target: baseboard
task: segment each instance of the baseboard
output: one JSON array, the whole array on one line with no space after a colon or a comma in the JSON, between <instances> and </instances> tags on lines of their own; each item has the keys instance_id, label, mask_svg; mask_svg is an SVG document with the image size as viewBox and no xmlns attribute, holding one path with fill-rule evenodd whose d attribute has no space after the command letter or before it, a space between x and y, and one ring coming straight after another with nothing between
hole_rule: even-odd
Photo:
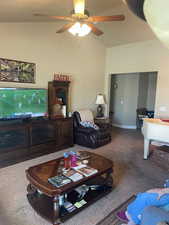
<instances>
[{"instance_id":1,"label":"baseboard","mask_svg":"<svg viewBox=\"0 0 169 225\"><path fill-rule=\"evenodd\" d=\"M135 129L138 128L134 125L121 125L112 123L112 127L113 126L125 129Z\"/></svg>"}]
</instances>

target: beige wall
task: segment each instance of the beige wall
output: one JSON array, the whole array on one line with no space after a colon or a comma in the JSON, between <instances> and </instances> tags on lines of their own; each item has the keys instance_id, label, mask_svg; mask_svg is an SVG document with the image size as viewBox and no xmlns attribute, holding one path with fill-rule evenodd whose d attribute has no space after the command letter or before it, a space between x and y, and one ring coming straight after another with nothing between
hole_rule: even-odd
<instances>
[{"instance_id":1,"label":"beige wall","mask_svg":"<svg viewBox=\"0 0 169 225\"><path fill-rule=\"evenodd\" d=\"M104 88L105 57L105 48L92 34L82 38L75 37L67 32L63 34L56 34L56 30L61 26L56 23L1 23L0 26L1 33L0 38L0 57L19 60L36 63L36 84L30 84L12 83L0 82L0 87L11 87L15 86L20 87L32 87L47 88L47 83L53 79L54 72L62 72L71 75L73 80L71 86L70 94L71 102L71 109L73 110L81 108L95 108L95 99L97 94L103 92Z\"/></svg>"},{"instance_id":2,"label":"beige wall","mask_svg":"<svg viewBox=\"0 0 169 225\"><path fill-rule=\"evenodd\" d=\"M111 48L107 49L106 62L105 90L105 93L108 99L110 94L110 74L115 73L124 73L139 72L158 71L157 89L156 96L155 110L156 116L162 117L169 118L169 50L162 45L160 41L156 40L151 40L153 41L139 42L135 43Z\"/></svg>"}]
</instances>

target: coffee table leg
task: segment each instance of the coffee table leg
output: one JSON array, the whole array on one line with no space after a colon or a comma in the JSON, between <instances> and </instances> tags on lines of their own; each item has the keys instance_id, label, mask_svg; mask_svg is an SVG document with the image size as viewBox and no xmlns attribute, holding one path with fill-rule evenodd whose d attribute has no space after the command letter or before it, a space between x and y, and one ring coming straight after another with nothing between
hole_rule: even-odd
<instances>
[{"instance_id":1,"label":"coffee table leg","mask_svg":"<svg viewBox=\"0 0 169 225\"><path fill-rule=\"evenodd\" d=\"M110 172L106 174L106 179L105 180L107 185L114 187L113 186L113 181L112 172Z\"/></svg>"},{"instance_id":2,"label":"coffee table leg","mask_svg":"<svg viewBox=\"0 0 169 225\"><path fill-rule=\"evenodd\" d=\"M36 192L36 189L33 185L29 184L28 183L27 190L28 194L32 194Z\"/></svg>"},{"instance_id":3,"label":"coffee table leg","mask_svg":"<svg viewBox=\"0 0 169 225\"><path fill-rule=\"evenodd\" d=\"M53 208L54 212L53 225L59 225L60 224L59 213L59 197L57 196L56 195L53 199Z\"/></svg>"}]
</instances>

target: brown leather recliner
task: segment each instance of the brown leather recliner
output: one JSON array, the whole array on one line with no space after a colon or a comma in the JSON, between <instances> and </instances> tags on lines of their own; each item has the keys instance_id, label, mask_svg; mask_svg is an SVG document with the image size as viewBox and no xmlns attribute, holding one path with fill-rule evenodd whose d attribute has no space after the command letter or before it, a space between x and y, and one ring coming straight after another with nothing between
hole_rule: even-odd
<instances>
[{"instance_id":1,"label":"brown leather recliner","mask_svg":"<svg viewBox=\"0 0 169 225\"><path fill-rule=\"evenodd\" d=\"M73 114L74 135L74 143L80 145L91 148L96 148L104 145L110 142L111 140L111 133L110 126L107 124L96 124L99 126L99 130L95 130L94 128L89 127L85 127L80 124L81 120L81 117L79 112L75 111Z\"/></svg>"}]
</instances>

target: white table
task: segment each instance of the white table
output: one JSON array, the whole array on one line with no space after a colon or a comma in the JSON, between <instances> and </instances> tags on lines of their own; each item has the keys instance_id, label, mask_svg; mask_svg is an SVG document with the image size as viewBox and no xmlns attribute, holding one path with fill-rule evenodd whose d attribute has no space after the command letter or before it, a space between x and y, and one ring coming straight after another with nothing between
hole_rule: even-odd
<instances>
[{"instance_id":1,"label":"white table","mask_svg":"<svg viewBox=\"0 0 169 225\"><path fill-rule=\"evenodd\" d=\"M158 119L147 118L143 119L143 124L142 131L144 138L144 159L147 159L149 154L149 145L151 141L157 141L167 143L169 143L169 122L165 122L159 119Z\"/></svg>"}]
</instances>

